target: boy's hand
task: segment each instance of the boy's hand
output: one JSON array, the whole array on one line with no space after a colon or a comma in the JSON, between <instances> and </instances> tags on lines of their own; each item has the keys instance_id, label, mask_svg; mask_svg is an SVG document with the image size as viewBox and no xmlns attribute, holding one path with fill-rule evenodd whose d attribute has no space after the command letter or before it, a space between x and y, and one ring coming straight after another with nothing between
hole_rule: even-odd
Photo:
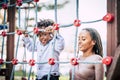
<instances>
[{"instance_id":1,"label":"boy's hand","mask_svg":"<svg viewBox=\"0 0 120 80\"><path fill-rule=\"evenodd\" d=\"M50 26L45 28L45 32L51 33L54 34L54 31L53 26Z\"/></svg>"},{"instance_id":2,"label":"boy's hand","mask_svg":"<svg viewBox=\"0 0 120 80\"><path fill-rule=\"evenodd\" d=\"M28 34L26 33L27 31L26 30L22 30L23 35L26 37L28 37Z\"/></svg>"}]
</instances>

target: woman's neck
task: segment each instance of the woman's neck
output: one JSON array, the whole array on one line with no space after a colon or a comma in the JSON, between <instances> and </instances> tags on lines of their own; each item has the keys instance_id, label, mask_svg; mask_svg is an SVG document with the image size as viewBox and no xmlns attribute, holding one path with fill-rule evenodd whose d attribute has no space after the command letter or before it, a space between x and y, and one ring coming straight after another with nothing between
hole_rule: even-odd
<instances>
[{"instance_id":1,"label":"woman's neck","mask_svg":"<svg viewBox=\"0 0 120 80\"><path fill-rule=\"evenodd\" d=\"M92 55L95 54L95 53L90 50L91 51L87 50L89 51L83 52L83 57L87 57Z\"/></svg>"}]
</instances>

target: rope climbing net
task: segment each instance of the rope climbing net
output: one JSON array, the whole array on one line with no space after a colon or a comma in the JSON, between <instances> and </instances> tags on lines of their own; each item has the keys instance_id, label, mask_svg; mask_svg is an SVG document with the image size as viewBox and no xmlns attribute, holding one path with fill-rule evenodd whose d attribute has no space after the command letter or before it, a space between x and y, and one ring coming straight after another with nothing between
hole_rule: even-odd
<instances>
[{"instance_id":1,"label":"rope climbing net","mask_svg":"<svg viewBox=\"0 0 120 80\"><path fill-rule=\"evenodd\" d=\"M13 69L12 71L10 80L12 80L15 67L18 64L28 64L30 65L30 69L28 77L28 80L30 80L31 70L32 72L32 67L36 64L47 64L47 63L51 65L51 66L55 64L56 63L62 64L63 63L71 63L72 66L75 66L79 64L79 63L90 64L98 64L102 63L108 65L110 65L112 61L112 58L107 56L107 57L104 58L100 61L91 62L89 61L90 62L81 61L75 56L72 58L70 60L61 62L56 60L53 58L48 58L50 59L46 62L36 62L34 58L34 54L32 58L33 59L28 60L30 61L24 60L21 62L17 59L17 55L19 43L20 37L23 33L20 26L21 26L20 23L20 12L21 8L19 7L21 7L23 3L29 3L33 1L35 2L35 14L36 12L35 16L36 14L35 18L36 24L37 22L37 9L38 5L36 4L40 1L38 0L29 0L25 2L24 2L21 0L16 0L16 3L11 5L8 4L7 0L3 0L5 1L1 3L0 4L2 4L2 9L4 9L4 25L6 25L6 9L7 11L8 7L17 6L19 15L18 14L19 24L18 22L19 28L14 32L8 32L4 30L0 33L0 37L1 35L3 39L2 46L2 51L1 55L2 53L0 60L0 68L1 70L1 65L5 64L9 64L12 63L13 65ZM77 19L73 20L73 23L66 25L59 25L57 22L57 0L54 1L55 9L54 7L55 11L54 9L55 13L55 20L56 24L52 25L54 26L54 30L58 31L60 29L58 28L63 28L73 26L75 26L76 30L75 34L74 47L74 54L76 54L76 49L77 37L78 29L81 24L85 24L98 22L101 21L112 22L114 18L114 17L111 13L107 13L102 19L95 20L93 21L81 22L81 20L79 20L78 10L79 8L79 0L76 0L76 18ZM3 58L4 42L4 38L9 35L14 35L16 34L18 35L18 39L16 49L16 51L14 55L15 55L13 59L10 61L5 61ZM25 32L29 34L29 33L33 33L35 34L32 34L36 36L39 31L45 31L36 27L34 27L32 31ZM49 80L49 78L47 79ZM35 38L36 40L36 37Z\"/></svg>"}]
</instances>

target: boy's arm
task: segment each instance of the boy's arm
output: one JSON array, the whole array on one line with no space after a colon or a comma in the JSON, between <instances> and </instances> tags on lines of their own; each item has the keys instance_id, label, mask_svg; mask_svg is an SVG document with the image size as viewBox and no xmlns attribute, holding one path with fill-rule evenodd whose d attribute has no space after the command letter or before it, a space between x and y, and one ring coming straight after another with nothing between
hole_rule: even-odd
<instances>
[{"instance_id":1,"label":"boy's arm","mask_svg":"<svg viewBox=\"0 0 120 80\"><path fill-rule=\"evenodd\" d=\"M37 51L37 49L35 45L34 47L34 43L32 39L28 36L27 37L23 37L22 39L24 43L24 45L27 49L28 51L32 52L33 51Z\"/></svg>"},{"instance_id":2,"label":"boy's arm","mask_svg":"<svg viewBox=\"0 0 120 80\"><path fill-rule=\"evenodd\" d=\"M55 50L60 53L64 48L64 43L65 45L64 38L56 31L55 30L53 26L48 26L50 27L45 28L45 32L46 32L50 33L51 39L54 39L55 37ZM56 33L56 37L55 35ZM54 43L54 42L53 41L53 43Z\"/></svg>"},{"instance_id":3,"label":"boy's arm","mask_svg":"<svg viewBox=\"0 0 120 80\"><path fill-rule=\"evenodd\" d=\"M55 50L59 52L60 52L64 49L65 43L64 39L59 33L56 35L55 46Z\"/></svg>"}]
</instances>

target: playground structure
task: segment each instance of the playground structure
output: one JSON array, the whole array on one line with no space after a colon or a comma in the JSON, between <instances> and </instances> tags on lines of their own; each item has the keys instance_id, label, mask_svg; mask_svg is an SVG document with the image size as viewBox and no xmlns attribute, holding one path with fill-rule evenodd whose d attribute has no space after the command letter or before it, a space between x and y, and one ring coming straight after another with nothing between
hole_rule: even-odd
<instances>
[{"instance_id":1,"label":"playground structure","mask_svg":"<svg viewBox=\"0 0 120 80\"><path fill-rule=\"evenodd\" d=\"M120 3L118 0L111 0L107 1L107 11L108 13L101 19L93 21L86 22L82 22L79 20L78 11L79 10L76 10L77 15L76 20L74 20L72 24L66 25L60 25L60 27L57 23L57 0L55 0L55 18L56 24L54 25L55 29L55 30L59 30L59 28L72 26L73 24L76 28L76 34L77 36L77 31L78 27L82 24L91 23L101 21L103 20L107 22L107 55L113 57L113 60L111 64L111 57L109 57L103 58L103 60L99 62L91 62L95 64L98 63L103 63L107 65L107 73L106 71L107 80L119 80L120 78L120 74L118 73L119 69L119 61L120 45L119 47L120 40L119 36L120 32L119 30L120 30L118 26L120 26L119 17L118 13L120 13L119 11L119 7ZM1 34L2 37L3 35L3 39L4 41L4 37L7 37L7 43L10 43L8 44L7 45L7 57L6 62L1 56L0 61L0 65L5 64L7 68L5 70L0 68L1 72L6 74L0 74L6 76L6 80L13 80L13 76L14 70L15 65L20 64L30 64L31 68L36 64L41 64L34 61L36 60L32 59L28 62L24 61L23 62L19 62L17 59L17 49L19 48L16 48L16 53L14 53L14 48L12 50L11 47L14 47L14 38L14 34L18 34L18 36L22 35L22 31L18 29L15 33L15 14L16 6L15 7L13 4L17 3L18 9L19 11L22 4L22 0L17 0L17 2L14 0L10 0L10 4L13 5L13 6L11 7L9 7L5 1L2 7L2 9L3 7L5 14L7 9L8 10L8 14L9 28L9 32L4 31ZM74 66L76 65L80 62L75 58L75 55L70 61L66 61L63 63L72 63L70 64ZM55 62L58 62L53 59L53 58L50 58L48 62L50 65L54 65ZM34 34L38 34L36 33L40 30L38 28L34 28L33 31L27 33L35 32L34 33ZM34 1L36 4L35 10L36 9L37 11L37 3L40 0L34 0ZM78 0L76 0L76 6L79 7L78 4ZM28 77L28 80L30 80L29 79L31 72L30 73ZM90 64L90 62L83 62L86 63ZM8 75L7 76L6 71L8 71ZM6 19L6 16L4 16L4 19ZM5 24L6 20L4 20L4 24ZM116 6L117 4L117 9L116 9L115 5ZM36 10L36 16L37 16L37 12ZM37 21L37 17L36 18L36 23ZM76 47L76 43L75 44L75 49ZM76 51L73 53L76 54ZM63 62L59 62L57 63L61 63ZM3 44L5 42L1 43ZM74 39L76 40L78 39ZM74 41L76 42L78 41ZM45 63L47 63L46 61ZM20 24L19 25L20 27ZM3 51L2 52L3 54Z\"/></svg>"}]
</instances>

